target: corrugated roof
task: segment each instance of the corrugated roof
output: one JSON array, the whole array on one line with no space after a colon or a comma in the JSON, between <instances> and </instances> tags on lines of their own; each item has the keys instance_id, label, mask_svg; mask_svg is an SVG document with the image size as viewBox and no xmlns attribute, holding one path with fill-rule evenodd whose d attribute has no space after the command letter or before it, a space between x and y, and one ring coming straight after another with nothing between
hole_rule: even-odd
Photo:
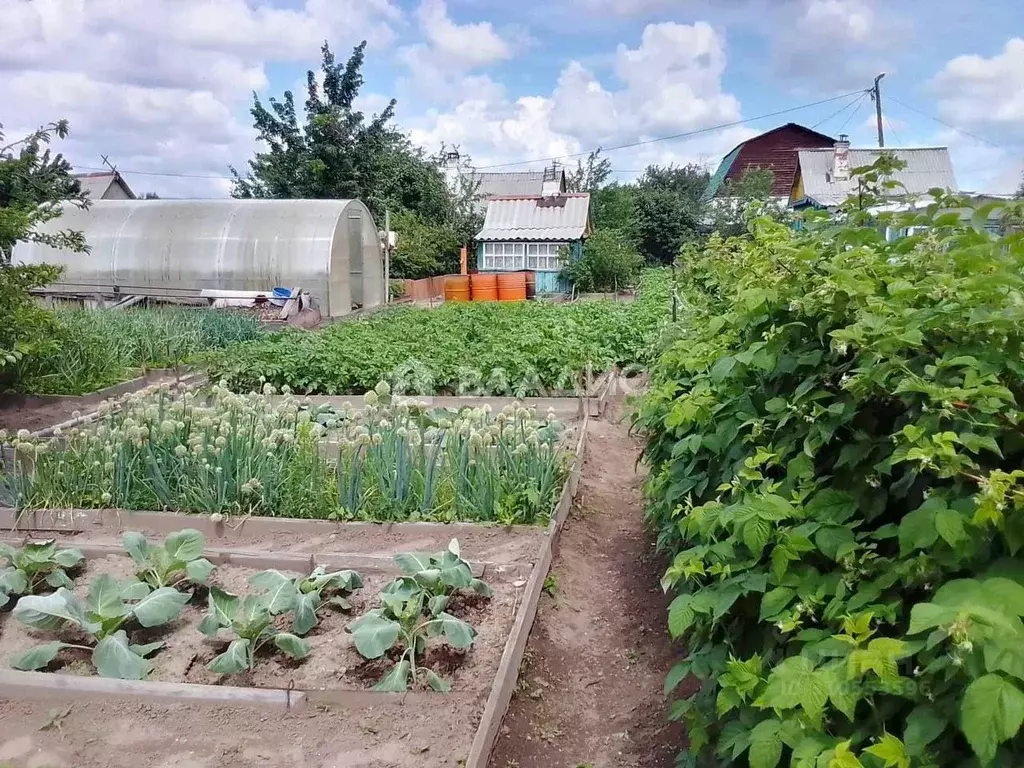
<instances>
[{"instance_id":1,"label":"corrugated roof","mask_svg":"<svg viewBox=\"0 0 1024 768\"><path fill-rule=\"evenodd\" d=\"M570 241L582 238L586 232L589 220L590 194L580 193L544 198L539 196L521 197L497 197L489 200L483 229L476 236L477 241L498 241L519 240L542 241Z\"/></svg>"},{"instance_id":2,"label":"corrugated roof","mask_svg":"<svg viewBox=\"0 0 1024 768\"><path fill-rule=\"evenodd\" d=\"M495 173L472 173L472 178L479 183L478 194L485 198L497 196L532 196L541 194L544 175L543 171L529 172Z\"/></svg>"},{"instance_id":3,"label":"corrugated roof","mask_svg":"<svg viewBox=\"0 0 1024 768\"><path fill-rule=\"evenodd\" d=\"M116 183L121 185L129 199L135 199L135 194L128 186L120 175L114 172L95 172L91 173L84 173L75 175L79 182L83 192L87 193L91 200L97 200L104 199L111 185Z\"/></svg>"},{"instance_id":4,"label":"corrugated roof","mask_svg":"<svg viewBox=\"0 0 1024 768\"><path fill-rule=\"evenodd\" d=\"M851 169L873 164L883 152L894 154L899 159L906 163L906 168L894 173L892 179L904 185L885 192L886 197L900 197L906 195L922 195L934 188L942 188L957 192L958 188L948 150L944 147L930 148L849 149L849 164ZM858 185L854 178L843 181L832 180L834 149L799 150L799 165L803 183L805 197L816 204L827 207L839 205L857 193Z\"/></svg>"}]
</instances>

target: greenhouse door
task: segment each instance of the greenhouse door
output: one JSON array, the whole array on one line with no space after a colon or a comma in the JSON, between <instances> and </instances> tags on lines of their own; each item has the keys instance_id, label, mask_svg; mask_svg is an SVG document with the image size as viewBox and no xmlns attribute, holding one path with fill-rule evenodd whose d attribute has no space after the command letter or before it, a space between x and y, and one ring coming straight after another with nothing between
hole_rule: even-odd
<instances>
[{"instance_id":1,"label":"greenhouse door","mask_svg":"<svg viewBox=\"0 0 1024 768\"><path fill-rule=\"evenodd\" d=\"M363 304L364 287L363 276L364 267L363 260L362 222L362 216L357 215L348 217L349 256L350 264L350 287L352 303L360 308Z\"/></svg>"}]
</instances>

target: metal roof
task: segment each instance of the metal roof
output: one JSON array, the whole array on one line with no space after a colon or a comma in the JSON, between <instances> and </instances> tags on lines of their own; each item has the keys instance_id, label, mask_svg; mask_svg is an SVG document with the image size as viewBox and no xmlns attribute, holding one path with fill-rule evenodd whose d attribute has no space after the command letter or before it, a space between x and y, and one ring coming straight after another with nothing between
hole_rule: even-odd
<instances>
[{"instance_id":1,"label":"metal roof","mask_svg":"<svg viewBox=\"0 0 1024 768\"><path fill-rule=\"evenodd\" d=\"M849 165L851 169L873 164L883 152L892 154L905 163L907 167L893 174L892 179L899 182L904 186L884 191L886 197L900 197L906 195L922 195L934 188L942 188L957 192L958 188L948 150L944 147L929 148L849 149ZM858 186L855 177L840 182L832 179L834 149L799 150L799 167L806 199L822 206L838 206L857 193Z\"/></svg>"},{"instance_id":2,"label":"metal roof","mask_svg":"<svg viewBox=\"0 0 1024 768\"><path fill-rule=\"evenodd\" d=\"M117 184L121 187L127 199L133 199L137 197L119 174L115 172L95 172L89 173L76 174L75 178L79 181L82 191L92 200L107 199L108 191L112 185Z\"/></svg>"},{"instance_id":3,"label":"metal roof","mask_svg":"<svg viewBox=\"0 0 1024 768\"><path fill-rule=\"evenodd\" d=\"M481 211L486 207L488 200L495 197L530 196L537 196L542 195L545 171L526 171L524 172L474 172L469 175L471 182L477 183L475 208ZM559 169L559 188L561 192L566 192L566 178L564 169Z\"/></svg>"},{"instance_id":4,"label":"metal roof","mask_svg":"<svg viewBox=\"0 0 1024 768\"><path fill-rule=\"evenodd\" d=\"M518 240L541 241L571 241L581 239L588 232L590 194L578 193L546 197L535 196L525 197L497 197L489 200L483 229L475 236L477 241L501 241Z\"/></svg>"}]
</instances>

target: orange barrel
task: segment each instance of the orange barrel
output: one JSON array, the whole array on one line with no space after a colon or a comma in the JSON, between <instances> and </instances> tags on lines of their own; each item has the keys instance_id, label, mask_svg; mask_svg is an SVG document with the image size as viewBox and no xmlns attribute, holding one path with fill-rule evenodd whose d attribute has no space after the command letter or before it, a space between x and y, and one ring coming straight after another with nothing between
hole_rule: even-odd
<instances>
[{"instance_id":1,"label":"orange barrel","mask_svg":"<svg viewBox=\"0 0 1024 768\"><path fill-rule=\"evenodd\" d=\"M490 274L477 273L471 275L470 278L472 301L496 301L498 298L497 285L497 275L492 273Z\"/></svg>"},{"instance_id":2,"label":"orange barrel","mask_svg":"<svg viewBox=\"0 0 1024 768\"><path fill-rule=\"evenodd\" d=\"M536 274L533 270L524 272L526 283L526 299L533 299L536 294Z\"/></svg>"},{"instance_id":3,"label":"orange barrel","mask_svg":"<svg viewBox=\"0 0 1024 768\"><path fill-rule=\"evenodd\" d=\"M470 302L470 277L462 275L450 275L445 277L444 288L444 297L446 302Z\"/></svg>"},{"instance_id":4,"label":"orange barrel","mask_svg":"<svg viewBox=\"0 0 1024 768\"><path fill-rule=\"evenodd\" d=\"M525 301L526 299L527 286L525 272L521 272L500 273L497 280L498 290L498 300L502 302Z\"/></svg>"}]
</instances>

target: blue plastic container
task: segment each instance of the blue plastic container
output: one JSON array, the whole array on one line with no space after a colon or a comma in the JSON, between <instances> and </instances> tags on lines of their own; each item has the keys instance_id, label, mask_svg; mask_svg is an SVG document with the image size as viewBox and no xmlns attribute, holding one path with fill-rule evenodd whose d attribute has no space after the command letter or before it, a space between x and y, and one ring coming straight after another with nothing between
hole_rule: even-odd
<instances>
[{"instance_id":1,"label":"blue plastic container","mask_svg":"<svg viewBox=\"0 0 1024 768\"><path fill-rule=\"evenodd\" d=\"M272 291L272 297L269 302L274 305L280 307L284 306L288 299L292 298L292 290L287 288L279 287L275 287Z\"/></svg>"}]
</instances>

